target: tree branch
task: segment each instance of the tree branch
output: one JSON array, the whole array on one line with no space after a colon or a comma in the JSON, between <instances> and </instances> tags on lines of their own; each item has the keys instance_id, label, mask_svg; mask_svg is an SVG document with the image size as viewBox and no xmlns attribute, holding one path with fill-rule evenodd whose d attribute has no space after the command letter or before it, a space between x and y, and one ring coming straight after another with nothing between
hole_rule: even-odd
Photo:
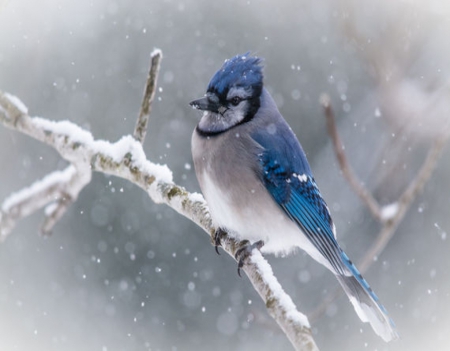
<instances>
[{"instance_id":1,"label":"tree branch","mask_svg":"<svg viewBox=\"0 0 450 351\"><path fill-rule=\"evenodd\" d=\"M0 120L6 127L25 134L54 148L66 160L72 164L62 172L55 172L18 194L10 196L3 204L0 218L1 238L5 239L16 221L45 206L52 204L48 211L44 229L51 228L62 215L70 203L75 201L82 188L90 182L92 171L100 172L126 179L142 188L154 202L166 204L195 223L211 236L216 232L212 224L206 202L199 193L190 193L172 181L172 173L167 166L155 164L147 160L140 141L144 141L145 133L136 139L128 134L115 143L94 139L91 133L68 121L55 122L36 117L30 117L25 106L14 96L0 92ZM285 333L296 350L318 351L313 339L307 317L298 311L291 299L284 291L274 275L268 263L256 249L243 267L255 289L263 300L270 314ZM240 243L226 235L221 241L223 248L233 259Z\"/></svg>"},{"instance_id":2,"label":"tree branch","mask_svg":"<svg viewBox=\"0 0 450 351\"><path fill-rule=\"evenodd\" d=\"M162 53L160 49L156 49L150 54L151 60L150 68L145 87L143 99L141 106L140 112L136 124L135 129L133 134L136 140L143 144L146 135L149 117L150 116L152 103L154 99L156 88L158 75L160 67L160 62L162 58Z\"/></svg>"},{"instance_id":3,"label":"tree branch","mask_svg":"<svg viewBox=\"0 0 450 351\"><path fill-rule=\"evenodd\" d=\"M14 227L16 222L21 219L30 215L37 210L47 206L45 213L45 220L41 228L41 233L45 235L51 234L52 228L65 212L70 204L75 201L79 193L84 186L90 182L91 178L91 173L89 169L81 171L72 164L62 171L56 171L51 174L16 193L12 194L3 202L0 213L0 242L4 240Z\"/></svg>"},{"instance_id":4,"label":"tree branch","mask_svg":"<svg viewBox=\"0 0 450 351\"><path fill-rule=\"evenodd\" d=\"M350 185L353 190L367 206L371 213L376 219L381 221L382 219L381 207L369 191L357 177L355 174L348 161L345 152L345 148L342 143L337 131L334 112L331 105L329 96L323 93L319 100L324 109L325 117L326 115L327 129L328 133L332 140L335 153L341 170L343 175Z\"/></svg>"}]
</instances>

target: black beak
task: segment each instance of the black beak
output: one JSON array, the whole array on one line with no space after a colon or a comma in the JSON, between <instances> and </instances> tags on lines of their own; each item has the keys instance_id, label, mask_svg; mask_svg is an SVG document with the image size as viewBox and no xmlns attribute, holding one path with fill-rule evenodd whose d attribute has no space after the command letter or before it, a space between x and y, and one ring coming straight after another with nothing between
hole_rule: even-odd
<instances>
[{"instance_id":1,"label":"black beak","mask_svg":"<svg viewBox=\"0 0 450 351\"><path fill-rule=\"evenodd\" d=\"M219 112L219 108L221 107L220 103L212 101L208 96L205 96L205 97L192 101L189 104L195 109L197 109L205 111L209 111L217 113Z\"/></svg>"}]
</instances>

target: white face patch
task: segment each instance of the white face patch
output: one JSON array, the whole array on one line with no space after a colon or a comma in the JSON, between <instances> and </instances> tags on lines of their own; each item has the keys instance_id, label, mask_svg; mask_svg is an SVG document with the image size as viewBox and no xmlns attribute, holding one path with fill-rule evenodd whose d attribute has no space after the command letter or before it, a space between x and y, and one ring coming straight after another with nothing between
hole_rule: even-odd
<instances>
[{"instance_id":1,"label":"white face patch","mask_svg":"<svg viewBox=\"0 0 450 351\"><path fill-rule=\"evenodd\" d=\"M242 99L243 100L251 97L253 92L254 91L250 88L244 89L246 88L240 87L231 87L228 92L226 100L230 100L234 97L238 97Z\"/></svg>"},{"instance_id":2,"label":"white face patch","mask_svg":"<svg viewBox=\"0 0 450 351\"><path fill-rule=\"evenodd\" d=\"M227 130L242 122L245 117L248 110L248 106L249 102L247 100L243 100L236 106L223 106L220 108L218 113L209 111L205 111L198 125L199 129L204 132L215 133L219 133Z\"/></svg>"}]
</instances>

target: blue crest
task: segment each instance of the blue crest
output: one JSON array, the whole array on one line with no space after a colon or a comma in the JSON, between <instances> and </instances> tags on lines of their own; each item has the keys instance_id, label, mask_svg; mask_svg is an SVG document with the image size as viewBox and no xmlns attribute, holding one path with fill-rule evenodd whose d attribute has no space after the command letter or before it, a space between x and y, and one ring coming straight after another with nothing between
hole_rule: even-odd
<instances>
[{"instance_id":1,"label":"blue crest","mask_svg":"<svg viewBox=\"0 0 450 351\"><path fill-rule=\"evenodd\" d=\"M215 73L210 82L207 91L217 94L219 98L225 98L228 91L231 87L242 87L248 89L253 89L253 92L258 95L261 93L263 82L262 66L261 65L262 60L258 57L250 56L250 52L243 55L237 55L230 59L226 60L221 68Z\"/></svg>"}]
</instances>

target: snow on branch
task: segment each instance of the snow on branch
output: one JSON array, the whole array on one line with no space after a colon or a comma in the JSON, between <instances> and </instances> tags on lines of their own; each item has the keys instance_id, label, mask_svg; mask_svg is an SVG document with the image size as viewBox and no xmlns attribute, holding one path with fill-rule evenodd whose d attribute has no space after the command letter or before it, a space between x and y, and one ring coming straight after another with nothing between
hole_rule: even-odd
<instances>
[{"instance_id":1,"label":"snow on branch","mask_svg":"<svg viewBox=\"0 0 450 351\"><path fill-rule=\"evenodd\" d=\"M30 186L8 197L1 206L0 217L0 240L5 240L12 230L16 222L36 211L45 207L45 220L41 231L48 234L67 209L77 198L81 190L90 183L93 171L113 175L127 180L143 189L155 203L164 203L195 223L212 237L216 229L212 225L207 204L201 194L189 192L184 188L174 183L171 170L166 166L153 163L147 159L142 146L147 126L151 103L155 90L161 52L156 50L151 56L152 62L140 113L134 134L124 136L115 143L95 139L91 133L68 121L55 122L36 117L30 117L26 107L18 98L6 93L0 92L0 121L4 126L27 135L52 147L70 164L65 170L53 172ZM255 289L264 301L269 312L289 339L296 350L318 351L313 338L307 317L298 311L291 299L284 291L274 275L270 266L258 250L254 250L243 268ZM226 235L221 241L223 249L234 258L240 243Z\"/></svg>"},{"instance_id":2,"label":"snow on branch","mask_svg":"<svg viewBox=\"0 0 450 351\"><path fill-rule=\"evenodd\" d=\"M90 182L91 178L91 173L88 166L87 169L72 164L62 171L56 171L48 175L41 180L37 181L30 186L10 195L3 203L1 207L0 218L0 241L4 240L14 227L17 221L31 214L36 210L46 206L44 222L41 227L41 233L45 235L50 234L56 222L60 219L67 209L70 204L75 201L79 193L84 186Z\"/></svg>"}]
</instances>

